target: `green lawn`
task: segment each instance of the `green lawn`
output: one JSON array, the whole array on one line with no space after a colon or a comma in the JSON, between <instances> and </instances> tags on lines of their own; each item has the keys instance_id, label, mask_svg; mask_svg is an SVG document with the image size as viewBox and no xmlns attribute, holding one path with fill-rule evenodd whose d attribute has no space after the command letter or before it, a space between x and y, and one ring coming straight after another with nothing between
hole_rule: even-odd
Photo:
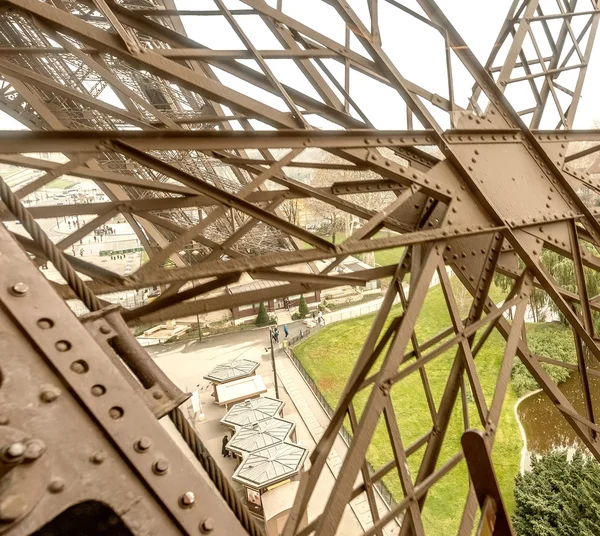
<instances>
[{"instance_id":1,"label":"green lawn","mask_svg":"<svg viewBox=\"0 0 600 536\"><path fill-rule=\"evenodd\" d=\"M375 315L370 315L329 326L296 347L296 354L331 406L335 407ZM468 488L467 467L463 461L434 486L427 499L423 514L427 534L446 536L456 534ZM512 409L517 397L509 387L500 421L493 450L493 456L505 501L510 512L514 511L513 482L519 468L521 437ZM393 403L405 448L431 428L431 419L420 376L416 371L393 387L391 393ZM475 361L488 407L490 406L503 353L504 340L499 333L493 332ZM418 320L416 330L419 341L424 342L450 325L441 287L437 285L430 290ZM425 367L436 407L439 405L455 352L455 348L434 360ZM369 461L376 470L393 458L384 423L380 420L367 455ZM463 429L459 397L440 457L438 467L460 450L460 439ZM396 498L402 496L399 480L395 474L389 474L384 481ZM423 447L409 458L409 466L414 479L424 451ZM356 412L362 412L369 394L366 389L355 397ZM471 425L476 427L478 419L474 404L469 402L469 414ZM491 297L498 303L503 298L499 289L493 288ZM397 315L401 309L397 306L394 311ZM457 286L455 277L452 284Z\"/></svg>"},{"instance_id":2,"label":"green lawn","mask_svg":"<svg viewBox=\"0 0 600 536\"><path fill-rule=\"evenodd\" d=\"M397 264L401 257L405 248L401 247L394 248L385 250L380 250L375 252L375 262L377 265L384 266L392 264Z\"/></svg>"},{"instance_id":3,"label":"green lawn","mask_svg":"<svg viewBox=\"0 0 600 536\"><path fill-rule=\"evenodd\" d=\"M59 189L65 189L70 187L74 185L76 183L72 181L67 179L62 178L58 178L53 181L47 185L48 188Z\"/></svg>"}]
</instances>

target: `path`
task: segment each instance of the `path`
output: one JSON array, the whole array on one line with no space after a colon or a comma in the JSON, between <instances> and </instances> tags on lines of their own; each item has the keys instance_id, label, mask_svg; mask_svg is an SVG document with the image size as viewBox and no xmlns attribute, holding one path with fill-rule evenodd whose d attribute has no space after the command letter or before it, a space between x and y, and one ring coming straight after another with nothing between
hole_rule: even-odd
<instances>
[{"instance_id":1,"label":"path","mask_svg":"<svg viewBox=\"0 0 600 536\"><path fill-rule=\"evenodd\" d=\"M235 332L208 338L201 343L192 340L149 348L149 352L156 362L181 389L189 391L199 389L205 420L196 424L198 433L225 473L230 477L235 469L235 462L231 459L221 457L221 439L228 429L222 426L219 421L225 413L224 409L214 403L208 381L202 378L218 364L234 359L250 359L261 363L258 372L262 376L268 389L267 396L274 396L273 373L269 354L264 352L269 342L267 329L241 332ZM276 360L280 398L285 402L283 417L296 423L297 439L312 453L327 424L327 416L308 387L291 362L283 352L279 351ZM327 469L323 471L308 507L309 522L322 512L346 452L346 446L338 436L333 451L328 460ZM355 499L345 512L338 532L340 536L350 536L362 534L372 523L364 494ZM299 321L290 326L290 336L296 335L303 326ZM385 532L386 536L396 534L391 530ZM381 510L386 508L381 502ZM244 491L238 486L239 493Z\"/></svg>"}]
</instances>

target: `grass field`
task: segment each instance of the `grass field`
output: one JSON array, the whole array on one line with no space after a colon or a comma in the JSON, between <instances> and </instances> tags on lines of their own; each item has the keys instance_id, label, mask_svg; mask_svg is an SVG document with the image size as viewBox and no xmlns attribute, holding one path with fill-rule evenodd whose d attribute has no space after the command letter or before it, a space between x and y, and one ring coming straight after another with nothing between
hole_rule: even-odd
<instances>
[{"instance_id":1,"label":"grass field","mask_svg":"<svg viewBox=\"0 0 600 536\"><path fill-rule=\"evenodd\" d=\"M63 190L72 186L76 183L72 181L67 179L59 178L60 179L56 179L47 185L47 188L56 189L63 189Z\"/></svg>"},{"instance_id":2,"label":"grass field","mask_svg":"<svg viewBox=\"0 0 600 536\"><path fill-rule=\"evenodd\" d=\"M382 266L393 264L397 264L401 256L404 249L403 247L398 247L385 250L376 251L374 255L376 264ZM346 238L346 234L339 231L336 235L336 244L341 244ZM308 249L313 247L309 244L300 240L300 247L303 249ZM374 238L380 238L388 235L381 233L377 233ZM331 235L324 236L318 235L327 240L331 241Z\"/></svg>"},{"instance_id":3,"label":"grass field","mask_svg":"<svg viewBox=\"0 0 600 536\"><path fill-rule=\"evenodd\" d=\"M335 407L375 315L370 315L329 326L296 347L296 354L331 406ZM468 488L467 466L462 462L437 483L429 494L423 513L426 533L443 536L456 534ZM517 397L509 386L494 445L493 455L498 477L509 512L514 510L513 488L514 478L519 468L521 437L512 409ZM393 387L390 391L405 448L431 428L431 419L420 376L415 372ZM475 360L488 408L490 407L504 348L504 339L494 331ZM420 342L426 341L450 324L441 287L437 286L430 289L415 330ZM435 359L425 367L436 407L439 405L455 352L451 351ZM367 456L372 466L377 469L393 458L384 422L380 419ZM460 438L463 428L459 397L448 430L444 447L440 456L438 467L460 450ZM389 489L397 498L402 496L399 478L391 473L384 480ZM414 480L424 451L424 447L409 457L409 466ZM366 389L355 397L356 412L362 412L369 394ZM471 425L481 428L474 403L469 402L469 414ZM502 300L500 290L493 288L491 297L497 302ZM401 310L396 306L395 314Z\"/></svg>"}]
</instances>

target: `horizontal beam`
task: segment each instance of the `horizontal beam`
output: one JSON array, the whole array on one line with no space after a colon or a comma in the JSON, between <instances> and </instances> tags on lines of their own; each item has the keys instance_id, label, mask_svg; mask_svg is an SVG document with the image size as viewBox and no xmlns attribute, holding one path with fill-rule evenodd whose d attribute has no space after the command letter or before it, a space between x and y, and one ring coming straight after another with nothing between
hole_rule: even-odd
<instances>
[{"instance_id":1,"label":"horizontal beam","mask_svg":"<svg viewBox=\"0 0 600 536\"><path fill-rule=\"evenodd\" d=\"M142 275L134 275L127 277L117 288L92 282L89 287L97 294L103 294L123 290L144 288L173 282L207 278L227 273L246 272L254 270L260 270L326 259L423 243L434 244L439 241L447 241L457 238L505 231L507 227L492 227L477 229L462 227L445 227L383 238L358 240L341 244L336 246L336 254L314 249L301 250L228 260L218 260L191 266L166 270L158 269ZM361 277L360 272L356 272L356 277Z\"/></svg>"},{"instance_id":2,"label":"horizontal beam","mask_svg":"<svg viewBox=\"0 0 600 536\"><path fill-rule=\"evenodd\" d=\"M213 311L227 309L241 305L279 298L283 298L298 294L340 286L339 282L337 277L321 277L319 282L313 281L301 283L295 282L262 289L218 296L201 300L192 300L146 315L140 316L136 321L142 323L150 323L197 314L205 314ZM394 265L365 270L365 281L393 275L397 267Z\"/></svg>"},{"instance_id":3,"label":"horizontal beam","mask_svg":"<svg viewBox=\"0 0 600 536\"><path fill-rule=\"evenodd\" d=\"M90 168L81 166L69 171L68 175L76 177L85 178L110 184L115 184L159 191L182 195L195 195L198 193L193 189L175 184L165 183L159 181L155 181L140 179L132 175L122 173L110 172ZM0 163L5 163L20 167L45 171L52 171L61 166L62 164L28 156L13 154L4 155L0 148ZM3 135L0 131L0 137Z\"/></svg>"},{"instance_id":4,"label":"horizontal beam","mask_svg":"<svg viewBox=\"0 0 600 536\"><path fill-rule=\"evenodd\" d=\"M0 131L0 153L41 152L98 152L98 145L116 140L124 142L140 150L146 151L171 149L186 150L263 149L315 147L316 148L362 148L367 147L429 145L434 143L431 131L379 131L375 130L327 131L282 130L276 131L222 131L190 130L120 131L80 131L71 130L62 132L42 131Z\"/></svg>"},{"instance_id":5,"label":"horizontal beam","mask_svg":"<svg viewBox=\"0 0 600 536\"><path fill-rule=\"evenodd\" d=\"M267 149L311 147L329 149L341 148L398 147L426 146L434 144L433 132L429 130L410 131L346 130L318 130L312 131L283 129L276 131L222 131L190 130L118 131L0 131L0 153L43 152L99 152L98 145L116 140L127 143L137 149L146 151L171 149L212 151L230 149ZM497 142L521 140L521 131L517 129L496 130L447 130L443 136L451 143L492 143L492 136L498 137ZM531 133L541 142L600 141L600 130L535 130ZM502 140L502 136L509 137L513 139Z\"/></svg>"},{"instance_id":6,"label":"horizontal beam","mask_svg":"<svg viewBox=\"0 0 600 536\"><path fill-rule=\"evenodd\" d=\"M195 59L199 60L216 59L253 59L253 54L247 50L218 50L195 48L174 48L170 49L152 49L157 54L165 58L180 60L190 60ZM290 50L262 50L256 51L265 59L297 59L318 57L323 58L336 58L338 53L326 49ZM70 50L60 47L46 47L0 46L0 57L22 55L30 56L34 55L45 56L55 54L71 54ZM88 54L94 54L99 53L96 49L89 47L82 47L81 51Z\"/></svg>"}]
</instances>

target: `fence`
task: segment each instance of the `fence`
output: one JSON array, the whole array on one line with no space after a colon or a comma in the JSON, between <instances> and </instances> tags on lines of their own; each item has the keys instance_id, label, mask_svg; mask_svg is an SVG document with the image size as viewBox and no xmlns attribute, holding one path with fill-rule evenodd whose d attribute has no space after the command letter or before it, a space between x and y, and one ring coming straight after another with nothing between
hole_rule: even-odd
<instances>
[{"instance_id":1,"label":"fence","mask_svg":"<svg viewBox=\"0 0 600 536\"><path fill-rule=\"evenodd\" d=\"M331 419L334 413L334 410L327 401L310 375L304 368L302 364L290 346L306 338L319 329L314 327L313 330L309 329L300 332L300 334L288 340L289 346L284 349L287 355L307 384L327 415ZM381 498L390 510L396 502L391 493L387 488L382 480L380 480L372 485L378 492ZM351 434L342 426L339 433L346 446L349 447L352 440ZM376 472L369 462L367 462L369 473L372 475Z\"/></svg>"}]
</instances>

